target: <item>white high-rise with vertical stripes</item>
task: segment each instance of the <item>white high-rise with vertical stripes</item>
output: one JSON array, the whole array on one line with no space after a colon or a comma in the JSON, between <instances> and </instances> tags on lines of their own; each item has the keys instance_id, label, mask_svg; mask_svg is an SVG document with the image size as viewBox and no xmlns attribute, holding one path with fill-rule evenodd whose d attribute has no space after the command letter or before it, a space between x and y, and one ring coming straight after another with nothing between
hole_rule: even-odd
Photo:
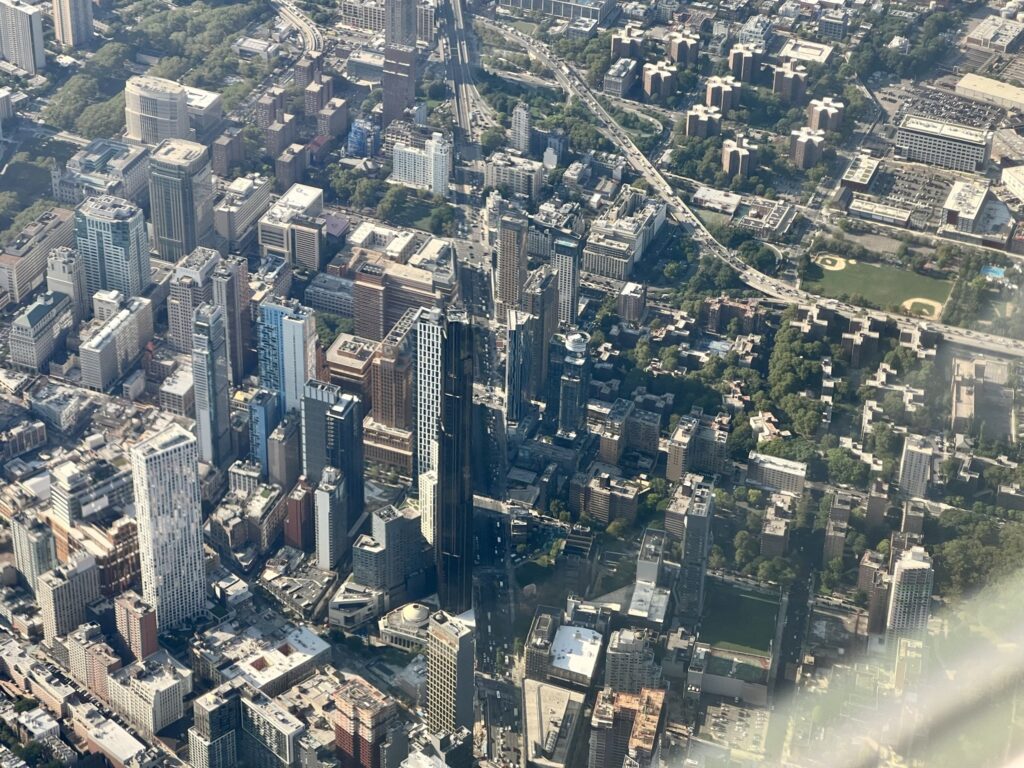
<instances>
[{"instance_id":1,"label":"white high-rise with vertical stripes","mask_svg":"<svg viewBox=\"0 0 1024 768\"><path fill-rule=\"evenodd\" d=\"M159 630L183 625L203 612L205 603L206 577L204 565L197 439L193 434L177 424L173 424L134 446L130 452L138 530L143 599L155 608Z\"/></svg>"}]
</instances>

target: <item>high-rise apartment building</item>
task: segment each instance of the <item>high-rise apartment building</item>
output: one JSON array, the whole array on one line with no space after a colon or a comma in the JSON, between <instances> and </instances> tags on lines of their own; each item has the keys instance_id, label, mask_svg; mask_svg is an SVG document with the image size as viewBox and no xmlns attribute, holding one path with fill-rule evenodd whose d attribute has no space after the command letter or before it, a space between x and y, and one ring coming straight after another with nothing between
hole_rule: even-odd
<instances>
[{"instance_id":1,"label":"high-rise apartment building","mask_svg":"<svg viewBox=\"0 0 1024 768\"><path fill-rule=\"evenodd\" d=\"M168 325L168 338L174 348L181 352L189 351L192 347L193 317L196 308L205 303L211 303L213 298L212 275L221 260L220 254L214 249L198 246L178 263L171 278L167 303Z\"/></svg>"},{"instance_id":2,"label":"high-rise apartment building","mask_svg":"<svg viewBox=\"0 0 1024 768\"><path fill-rule=\"evenodd\" d=\"M75 212L76 246L84 267L86 288L90 296L101 290L117 290L126 298L140 296L151 282L148 235L141 208L127 200L111 196L87 198Z\"/></svg>"},{"instance_id":3,"label":"high-rise apartment building","mask_svg":"<svg viewBox=\"0 0 1024 768\"><path fill-rule=\"evenodd\" d=\"M416 46L417 36L416 0L384 0L385 18L384 28L386 45Z\"/></svg>"},{"instance_id":4,"label":"high-rise apartment building","mask_svg":"<svg viewBox=\"0 0 1024 768\"><path fill-rule=\"evenodd\" d=\"M930 441L925 437L919 435L909 434L905 440L901 457L899 473L899 485L901 494L908 498L922 498L926 496L931 479L934 450Z\"/></svg>"},{"instance_id":5,"label":"high-rise apartment building","mask_svg":"<svg viewBox=\"0 0 1024 768\"><path fill-rule=\"evenodd\" d=\"M40 575L52 569L56 563L56 555L53 535L50 527L33 515L19 512L11 517L10 522L15 567L27 587L35 595L37 591L37 583Z\"/></svg>"},{"instance_id":6,"label":"high-rise apartment building","mask_svg":"<svg viewBox=\"0 0 1024 768\"><path fill-rule=\"evenodd\" d=\"M551 266L557 271L558 289L558 321L564 327L574 327L576 324L579 300L581 244L577 238L566 236L555 237L552 247Z\"/></svg>"},{"instance_id":7,"label":"high-rise apartment building","mask_svg":"<svg viewBox=\"0 0 1024 768\"><path fill-rule=\"evenodd\" d=\"M236 385L240 384L249 367L248 361L252 334L250 304L250 293L247 262L243 257L232 256L219 262L211 276L213 303L224 311L224 315L231 382Z\"/></svg>"},{"instance_id":8,"label":"high-rise apartment building","mask_svg":"<svg viewBox=\"0 0 1024 768\"><path fill-rule=\"evenodd\" d=\"M94 557L81 554L70 558L68 562L40 575L37 580L36 597L41 611L44 641L49 645L57 637L66 635L84 622L86 605L100 597L99 572Z\"/></svg>"},{"instance_id":9,"label":"high-rise apartment building","mask_svg":"<svg viewBox=\"0 0 1024 768\"><path fill-rule=\"evenodd\" d=\"M573 332L564 338L564 349L552 350L552 357L556 358L559 367L558 402L558 431L568 435L574 435L583 430L586 420L586 406L589 399L589 394L592 364L588 350L590 339L589 335L582 332Z\"/></svg>"},{"instance_id":10,"label":"high-rise apartment building","mask_svg":"<svg viewBox=\"0 0 1024 768\"><path fill-rule=\"evenodd\" d=\"M93 36L93 12L91 0L53 0L53 15L56 41L63 46L77 51L90 46Z\"/></svg>"},{"instance_id":11,"label":"high-rise apartment building","mask_svg":"<svg viewBox=\"0 0 1024 768\"><path fill-rule=\"evenodd\" d=\"M182 625L200 615L205 607L206 578L203 551L197 439L180 425L173 424L132 447L130 453L139 536L143 597L156 611L158 625L161 630Z\"/></svg>"},{"instance_id":12,"label":"high-rise apartment building","mask_svg":"<svg viewBox=\"0 0 1024 768\"><path fill-rule=\"evenodd\" d=\"M384 62L381 82L383 94L381 125L386 128L393 120L401 119L406 109L414 103L415 97L417 53L414 45L393 44L385 47ZM396 0L400 2L407 2L410 0Z\"/></svg>"},{"instance_id":13,"label":"high-rise apartment building","mask_svg":"<svg viewBox=\"0 0 1024 768\"><path fill-rule=\"evenodd\" d=\"M372 409L365 419L363 427L365 460L369 463L391 468L409 477L413 471L414 428L413 405L413 381L415 328L422 309L409 308L392 328L379 346L371 364L372 374Z\"/></svg>"},{"instance_id":14,"label":"high-rise apartment building","mask_svg":"<svg viewBox=\"0 0 1024 768\"><path fill-rule=\"evenodd\" d=\"M231 445L232 441L230 419L229 379L225 323L223 309L209 304L202 304L194 311L192 354L192 364L199 460L220 467L226 466L232 458Z\"/></svg>"},{"instance_id":15,"label":"high-rise apartment building","mask_svg":"<svg viewBox=\"0 0 1024 768\"><path fill-rule=\"evenodd\" d=\"M114 599L115 624L118 637L123 652L129 654L137 661L141 661L156 653L159 649L157 620L155 608L147 603L133 590L127 590Z\"/></svg>"},{"instance_id":16,"label":"high-rise apartment building","mask_svg":"<svg viewBox=\"0 0 1024 768\"><path fill-rule=\"evenodd\" d=\"M432 733L452 733L461 728L473 730L475 689L474 680L475 640L472 628L455 616L442 610L430 616L428 627L427 662L427 726Z\"/></svg>"},{"instance_id":17,"label":"high-rise apartment building","mask_svg":"<svg viewBox=\"0 0 1024 768\"><path fill-rule=\"evenodd\" d=\"M363 679L354 675L348 675L346 681L333 693L334 709L331 719L341 768L389 768L385 762L383 751L392 730L400 725L397 703Z\"/></svg>"},{"instance_id":18,"label":"high-rise apartment building","mask_svg":"<svg viewBox=\"0 0 1024 768\"><path fill-rule=\"evenodd\" d=\"M314 492L314 526L317 567L322 570L333 570L342 559L349 549L348 531L351 523L346 514L346 478L338 468L327 466L322 471L320 480Z\"/></svg>"},{"instance_id":19,"label":"high-rise apartment building","mask_svg":"<svg viewBox=\"0 0 1024 768\"><path fill-rule=\"evenodd\" d=\"M258 348L259 374L262 385L278 392L284 412L300 410L305 384L316 376L316 327L314 313L294 300L275 298L264 300L259 309Z\"/></svg>"},{"instance_id":20,"label":"high-rise apartment building","mask_svg":"<svg viewBox=\"0 0 1024 768\"><path fill-rule=\"evenodd\" d=\"M188 731L189 743L189 763L196 768L233 768L238 765L238 746L241 722L241 686L228 684L219 687L196 698L193 704L194 724Z\"/></svg>"},{"instance_id":21,"label":"high-rise apartment building","mask_svg":"<svg viewBox=\"0 0 1024 768\"><path fill-rule=\"evenodd\" d=\"M60 293L68 297L71 304L74 325L78 323L88 314L86 296L86 279L82 261L77 251L69 247L60 247L50 251L47 262L46 283L47 291Z\"/></svg>"},{"instance_id":22,"label":"high-rise apartment building","mask_svg":"<svg viewBox=\"0 0 1024 768\"><path fill-rule=\"evenodd\" d=\"M150 208L156 250L164 261L176 262L192 252L197 246L211 244L213 235L213 189L212 172L208 153L204 145L181 139L167 139L154 149L150 159Z\"/></svg>"},{"instance_id":23,"label":"high-rise apartment building","mask_svg":"<svg viewBox=\"0 0 1024 768\"><path fill-rule=\"evenodd\" d=\"M530 106L525 102L519 101L514 108L511 119L511 135L510 146L517 151L525 155L530 153L531 135L531 121Z\"/></svg>"},{"instance_id":24,"label":"high-rise apartment building","mask_svg":"<svg viewBox=\"0 0 1024 768\"><path fill-rule=\"evenodd\" d=\"M654 649L657 641L648 631L628 628L624 628L612 632L606 652L605 665L605 684L613 690L637 694L643 687L658 687L661 679L661 670L655 659Z\"/></svg>"},{"instance_id":25,"label":"high-rise apartment building","mask_svg":"<svg viewBox=\"0 0 1024 768\"><path fill-rule=\"evenodd\" d=\"M526 217L509 213L500 216L497 235L495 285L495 305L496 317L499 322L505 322L508 312L520 308L523 288L526 281L528 260L527 243L529 227Z\"/></svg>"},{"instance_id":26,"label":"high-rise apartment building","mask_svg":"<svg viewBox=\"0 0 1024 768\"><path fill-rule=\"evenodd\" d=\"M886 628L887 642L895 646L898 639L903 637L920 638L926 632L930 609L934 578L934 571L931 558L922 546L914 546L904 552L894 566L891 578Z\"/></svg>"},{"instance_id":27,"label":"high-rise apartment building","mask_svg":"<svg viewBox=\"0 0 1024 768\"><path fill-rule=\"evenodd\" d=\"M248 408L249 416L249 458L259 464L265 473L269 465L268 446L269 437L282 419L281 397L276 390L260 389L253 396L249 402Z\"/></svg>"},{"instance_id":28,"label":"high-rise apartment building","mask_svg":"<svg viewBox=\"0 0 1024 768\"><path fill-rule=\"evenodd\" d=\"M133 76L125 83L125 102L126 137L130 142L155 145L167 139L190 139L192 135L189 124L187 92L183 85L173 81L151 76Z\"/></svg>"},{"instance_id":29,"label":"high-rise apartment building","mask_svg":"<svg viewBox=\"0 0 1024 768\"><path fill-rule=\"evenodd\" d=\"M399 142L393 148L391 181L427 191L436 196L447 197L449 179L452 167L452 143L439 132L434 132L431 138L427 140L422 148Z\"/></svg>"},{"instance_id":30,"label":"high-rise apartment building","mask_svg":"<svg viewBox=\"0 0 1024 768\"><path fill-rule=\"evenodd\" d=\"M0 58L32 75L46 66L42 20L42 11L40 7L22 0L0 0Z\"/></svg>"},{"instance_id":31,"label":"high-rise apartment building","mask_svg":"<svg viewBox=\"0 0 1024 768\"><path fill-rule=\"evenodd\" d=\"M680 611L689 621L696 622L703 612L707 564L712 542L711 524L714 517L714 483L704 481L701 476L687 475L687 481L676 488L666 510L665 527L669 535L682 538L681 568L677 591Z\"/></svg>"},{"instance_id":32,"label":"high-rise apartment building","mask_svg":"<svg viewBox=\"0 0 1024 768\"><path fill-rule=\"evenodd\" d=\"M406 580L409 575L421 570L424 563L422 555L424 551L419 512L415 506L405 505L400 509L390 505L375 511L372 516L371 533L359 536L354 545L352 571L354 580L361 585L385 592L393 606L406 595Z\"/></svg>"},{"instance_id":33,"label":"high-rise apartment building","mask_svg":"<svg viewBox=\"0 0 1024 768\"><path fill-rule=\"evenodd\" d=\"M627 753L629 742L640 704L640 697L635 693L617 692L607 688L598 693L594 706L590 734L588 768L621 768Z\"/></svg>"}]
</instances>

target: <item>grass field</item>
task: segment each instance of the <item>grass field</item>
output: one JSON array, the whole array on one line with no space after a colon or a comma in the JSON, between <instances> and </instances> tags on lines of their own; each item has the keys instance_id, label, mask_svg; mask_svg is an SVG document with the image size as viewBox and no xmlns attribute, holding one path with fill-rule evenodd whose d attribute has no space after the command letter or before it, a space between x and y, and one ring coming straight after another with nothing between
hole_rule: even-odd
<instances>
[{"instance_id":1,"label":"grass field","mask_svg":"<svg viewBox=\"0 0 1024 768\"><path fill-rule=\"evenodd\" d=\"M709 579L706 586L705 613L701 626L699 640L716 647L748 653L761 654L768 652L775 637L779 603L766 595L746 590L729 583Z\"/></svg>"},{"instance_id":2,"label":"grass field","mask_svg":"<svg viewBox=\"0 0 1024 768\"><path fill-rule=\"evenodd\" d=\"M828 297L861 296L868 302L882 309L907 305L904 310L929 316L937 304L941 305L948 297L952 286L951 282L926 276L889 266L850 262L834 257L820 257L826 268L818 266L813 275L803 280L801 286L804 290Z\"/></svg>"}]
</instances>

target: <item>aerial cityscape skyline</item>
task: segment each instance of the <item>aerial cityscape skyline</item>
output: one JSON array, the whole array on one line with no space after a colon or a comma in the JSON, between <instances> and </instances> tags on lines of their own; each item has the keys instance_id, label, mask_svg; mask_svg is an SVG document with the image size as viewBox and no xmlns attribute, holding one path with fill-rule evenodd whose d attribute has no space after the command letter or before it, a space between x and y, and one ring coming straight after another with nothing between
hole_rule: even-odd
<instances>
[{"instance_id":1,"label":"aerial cityscape skyline","mask_svg":"<svg viewBox=\"0 0 1024 768\"><path fill-rule=\"evenodd\" d=\"M1024 549L1024 457L1018 395L1024 371L1024 8L1018 0L653 0L397 0L162 2L151 0L0 0L0 765L235 768L660 768L1011 765L1021 760L1022 629L1016 608Z\"/></svg>"}]
</instances>

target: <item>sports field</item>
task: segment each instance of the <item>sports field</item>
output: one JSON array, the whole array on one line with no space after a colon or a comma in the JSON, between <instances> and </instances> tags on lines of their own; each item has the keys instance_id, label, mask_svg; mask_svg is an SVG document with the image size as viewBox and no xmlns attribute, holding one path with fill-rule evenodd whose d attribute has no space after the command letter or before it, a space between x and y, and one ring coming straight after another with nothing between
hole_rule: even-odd
<instances>
[{"instance_id":1,"label":"sports field","mask_svg":"<svg viewBox=\"0 0 1024 768\"><path fill-rule=\"evenodd\" d=\"M768 652L775 637L779 602L766 595L747 590L730 583L709 579L706 584L705 611L698 640L719 648L754 654L763 654Z\"/></svg>"},{"instance_id":2,"label":"sports field","mask_svg":"<svg viewBox=\"0 0 1024 768\"><path fill-rule=\"evenodd\" d=\"M879 308L886 309L899 306L904 312L936 320L940 316L943 304L948 297L952 286L951 282L884 265L867 264L830 255L815 257L815 263L819 270L815 278L802 280L801 287L809 292L833 298L860 296Z\"/></svg>"}]
</instances>

